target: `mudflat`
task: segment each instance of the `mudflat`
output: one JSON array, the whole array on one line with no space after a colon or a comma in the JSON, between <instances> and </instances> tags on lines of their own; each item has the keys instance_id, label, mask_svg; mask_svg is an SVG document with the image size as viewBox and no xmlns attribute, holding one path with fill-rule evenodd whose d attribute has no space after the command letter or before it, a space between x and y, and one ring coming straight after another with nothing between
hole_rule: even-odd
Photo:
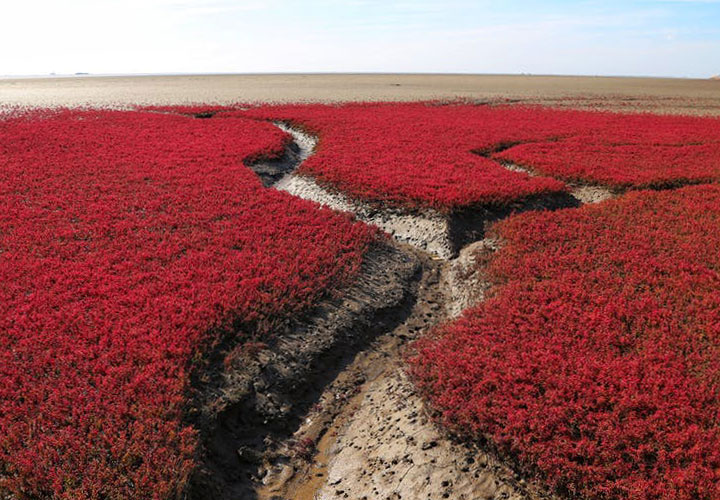
<instances>
[{"instance_id":1,"label":"mudflat","mask_svg":"<svg viewBox=\"0 0 720 500\"><path fill-rule=\"evenodd\" d=\"M61 106L102 106L123 107L132 105L209 103L302 102L394 101L465 99L498 102L508 101L559 106L697 114L720 114L720 81L710 79L508 75L429 74L232 74L228 75L126 76L97 76L0 79L0 105L30 107Z\"/></svg>"}]
</instances>

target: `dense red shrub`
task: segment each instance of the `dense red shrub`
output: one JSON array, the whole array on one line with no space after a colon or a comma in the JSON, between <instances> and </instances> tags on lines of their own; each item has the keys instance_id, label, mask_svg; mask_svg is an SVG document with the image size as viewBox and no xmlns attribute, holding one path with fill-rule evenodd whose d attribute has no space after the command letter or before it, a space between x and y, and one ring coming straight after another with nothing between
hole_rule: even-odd
<instances>
[{"instance_id":1,"label":"dense red shrub","mask_svg":"<svg viewBox=\"0 0 720 500\"><path fill-rule=\"evenodd\" d=\"M64 498L166 498L179 492L192 466L197 444L196 432L184 422L193 358L232 324L264 325L263 331L242 329L238 334L272 334L273 321L291 315L313 303L328 288L338 287L353 276L375 232L343 216L273 190L264 189L254 173L243 165L243 159L279 155L288 137L269 124L240 119L207 120L157 113L98 111L35 112L0 121L0 489L17 495Z\"/></svg>"},{"instance_id":2,"label":"dense red shrub","mask_svg":"<svg viewBox=\"0 0 720 500\"><path fill-rule=\"evenodd\" d=\"M524 174L507 170L499 162L512 162L562 180L605 184L617 188L659 187L716 180L720 174L720 119L640 114L634 115L507 106L438 105L427 103L387 103L383 104L313 105L286 105L231 112L228 116L242 115L293 121L319 135L321 140L317 153L304 164L301 171L358 198L389 201L400 204L428 206L448 210L469 205L505 204L529 197L565 190L558 180L540 177L531 178Z\"/></svg>"},{"instance_id":3,"label":"dense red shrub","mask_svg":"<svg viewBox=\"0 0 720 500\"><path fill-rule=\"evenodd\" d=\"M222 106L157 107L135 112L106 111L4 112L0 131L0 487L22 496L70 498L165 498L178 493L191 469L198 444L195 431L183 419L189 404L189 375L199 357L223 333L240 324L239 336L272 336L275 323L312 305L325 290L340 287L353 276L376 232L330 211L264 187L242 161L279 156L290 138L270 125L246 118L290 120L321 136L318 152L304 163L301 171L359 198L449 211L472 205L502 205L566 190L562 181L509 171L500 162L511 161L563 180L604 183L621 189L715 181L720 167L720 120L525 108L416 104L292 105L229 110ZM421 346L413 368L449 424L485 434L545 475L554 486L597 499L719 499L718 385L720 381L717 229L720 216L720 189L700 186L662 194L641 193L594 208L515 218L501 225L500 234L509 242L491 269L500 284L494 297ZM253 337L250 353L267 339ZM204 121L171 113L210 117Z\"/></svg>"},{"instance_id":4,"label":"dense red shrub","mask_svg":"<svg viewBox=\"0 0 720 500\"><path fill-rule=\"evenodd\" d=\"M569 180L597 183L619 188L664 187L715 181L720 178L720 119L676 116L638 115L628 115L601 113L583 113L586 126L579 126L575 133L555 141L540 141L521 144L495 155L496 158L527 166L545 174Z\"/></svg>"},{"instance_id":5,"label":"dense red shrub","mask_svg":"<svg viewBox=\"0 0 720 500\"><path fill-rule=\"evenodd\" d=\"M658 192L636 192L610 202L578 209L520 215L500 223L496 231L507 243L491 264L490 274L498 284L492 297L421 343L411 363L420 385L451 427L490 437L497 445L541 473L552 486L590 499L707 500L720 498L720 206L720 187L708 185Z\"/></svg>"},{"instance_id":6,"label":"dense red shrub","mask_svg":"<svg viewBox=\"0 0 720 500\"><path fill-rule=\"evenodd\" d=\"M240 115L292 121L320 136L317 152L303 164L300 171L353 196L361 199L378 200L413 206L428 206L445 210L471 205L502 205L534 196L565 191L565 186L561 182L548 178L532 178L526 174L510 171L497 162L484 156L505 143L513 143L552 137L560 133L570 133L573 127L571 114L561 116L554 130L544 126L540 117L548 112L538 109L505 108L500 112L486 106L451 105L443 106L419 103L396 104L351 104L340 106L308 105L291 105L255 108L248 111L228 113L227 117Z\"/></svg>"}]
</instances>

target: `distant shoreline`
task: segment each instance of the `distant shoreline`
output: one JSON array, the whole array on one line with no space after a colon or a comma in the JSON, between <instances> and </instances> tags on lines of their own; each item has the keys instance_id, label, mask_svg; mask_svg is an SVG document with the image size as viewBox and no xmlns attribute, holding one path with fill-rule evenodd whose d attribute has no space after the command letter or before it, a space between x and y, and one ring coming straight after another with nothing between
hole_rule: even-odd
<instances>
[{"instance_id":1,"label":"distant shoreline","mask_svg":"<svg viewBox=\"0 0 720 500\"><path fill-rule=\"evenodd\" d=\"M253 72L243 73L185 73L181 72L177 73L93 73L79 72L70 74L0 75L0 80L54 79L75 78L129 78L160 77L223 77L246 76L382 76L400 75L405 76L450 76L501 77L582 78L618 78L641 79L712 80L720 79L720 75L705 77L666 76L656 75L604 75L519 73L470 73L408 72L391 73L381 72L271 72L257 73Z\"/></svg>"}]
</instances>

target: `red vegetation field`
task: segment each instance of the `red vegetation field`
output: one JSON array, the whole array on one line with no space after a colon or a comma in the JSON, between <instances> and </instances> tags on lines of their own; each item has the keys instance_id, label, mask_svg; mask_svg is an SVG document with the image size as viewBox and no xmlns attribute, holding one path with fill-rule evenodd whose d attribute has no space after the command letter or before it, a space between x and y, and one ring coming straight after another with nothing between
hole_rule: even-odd
<instances>
[{"instance_id":1,"label":"red vegetation field","mask_svg":"<svg viewBox=\"0 0 720 500\"><path fill-rule=\"evenodd\" d=\"M273 323L311 305L321 294L346 282L355 272L376 232L347 218L285 194L263 188L256 175L243 164L244 159L278 156L288 138L271 125L243 119L207 120L158 113L65 111L25 114L0 121L0 451L0 487L22 498L53 496L57 498L167 498L177 494L192 467L197 444L196 432L184 421L193 359L232 325L242 324L240 334L271 334Z\"/></svg>"},{"instance_id":2,"label":"red vegetation field","mask_svg":"<svg viewBox=\"0 0 720 500\"><path fill-rule=\"evenodd\" d=\"M414 103L410 104L354 104L339 106L322 105L263 107L240 113L246 116L293 121L321 138L317 152L303 164L300 171L359 199L386 201L401 205L426 206L446 210L469 205L501 205L534 196L565 191L564 183L548 178L532 178L526 174L510 171L497 162L472 151L490 152L505 141L520 142L540 138L545 139L563 131L568 134L572 129L571 119L568 115L564 129L558 121L558 130L548 130L534 116L545 112L536 109L528 110L509 108L499 113L486 106L440 106ZM527 126L518 128L518 120Z\"/></svg>"},{"instance_id":3,"label":"red vegetation field","mask_svg":"<svg viewBox=\"0 0 720 500\"><path fill-rule=\"evenodd\" d=\"M575 210L528 214L508 219L496 228L505 245L490 266L491 277L498 283L493 296L421 344L411 363L421 385L451 427L490 437L501 448L538 472L555 488L590 499L707 500L720 498L720 234L720 187L707 185L671 191L630 193L617 200Z\"/></svg>"},{"instance_id":4,"label":"red vegetation field","mask_svg":"<svg viewBox=\"0 0 720 500\"><path fill-rule=\"evenodd\" d=\"M242 115L292 121L319 135L321 140L318 152L303 165L300 171L355 197L413 206L427 206L447 210L473 205L501 205L535 196L565 190L562 182L545 177L532 177L508 170L499 163L509 161L561 180L604 184L616 188L660 187L715 180L720 176L720 119L648 115L626 115L609 113L500 106L438 105L423 103L395 103L391 104L353 104L338 106L312 105L289 105L251 109Z\"/></svg>"},{"instance_id":5,"label":"red vegetation field","mask_svg":"<svg viewBox=\"0 0 720 500\"><path fill-rule=\"evenodd\" d=\"M228 110L218 107L159 108L142 111L73 111L14 113L0 119L0 488L22 498L167 498L180 496L198 455L199 439L187 416L193 396L190 377L206 353L222 336L235 331L239 342L250 336L272 336L275 325L316 303L322 295L350 283L377 232L342 215L263 186L246 162L279 156L291 138L263 120L288 120L321 137L317 151L301 166L301 172L357 198L414 208L430 207L447 212L475 205L501 206L567 191L566 181L604 184L620 190L713 182L720 176L720 119L617 114L532 108L408 103L404 104L290 105ZM496 228L505 243L489 270L498 284L492 297L420 344L412 366L420 384L451 426L488 437L559 490L594 500L715 500L720 492L720 187L707 185L662 192L639 191L594 207L512 217ZM509 170L502 162L521 164L544 176L533 176Z\"/></svg>"},{"instance_id":6,"label":"red vegetation field","mask_svg":"<svg viewBox=\"0 0 720 500\"><path fill-rule=\"evenodd\" d=\"M552 141L540 141L520 144L494 156L499 159L526 166L539 172L566 180L596 183L618 188L668 187L696 183L716 181L720 178L720 119L675 116L631 115L586 112L578 115L578 127L571 135Z\"/></svg>"}]
</instances>

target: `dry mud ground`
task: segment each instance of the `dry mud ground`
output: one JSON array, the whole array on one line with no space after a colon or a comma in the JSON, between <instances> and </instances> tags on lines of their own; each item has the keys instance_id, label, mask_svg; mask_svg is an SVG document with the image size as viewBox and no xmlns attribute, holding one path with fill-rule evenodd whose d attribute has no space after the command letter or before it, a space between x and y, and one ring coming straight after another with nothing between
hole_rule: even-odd
<instances>
[{"instance_id":1,"label":"dry mud ground","mask_svg":"<svg viewBox=\"0 0 720 500\"><path fill-rule=\"evenodd\" d=\"M280 102L403 101L440 99L509 100L564 106L596 107L623 110L648 110L662 112L705 114L720 114L720 81L707 79L640 78L555 76L437 74L243 74L235 75L51 77L17 79L0 77L0 105L39 106L124 106L140 104L224 103L237 102Z\"/></svg>"},{"instance_id":2,"label":"dry mud ground","mask_svg":"<svg viewBox=\"0 0 720 500\"><path fill-rule=\"evenodd\" d=\"M397 214L360 214L371 223L391 223L386 229L399 233L410 227L411 237L398 237L399 242L375 250L366 263L363 276L346 295L320 305L313 314L298 321L278 343L221 380L210 380L207 393L221 403L219 414L195 416L206 437L208 458L188 494L188 498L329 500L334 499L497 499L530 500L553 498L483 443L467 444L439 428L403 370L402 354L409 342L483 298L487 286L481 270L497 246L482 230L460 240L453 249L432 252L435 225L404 219L398 230ZM636 111L720 115L720 81L705 80L571 77L443 75L227 75L223 76L175 76L0 79L0 106L127 106L135 104L162 104L291 101L323 102L368 100L469 99ZM296 138L296 150L289 152L286 163L256 166L265 183L301 196L310 195L344 210L343 200L299 185L289 172L308 155L313 145ZM610 195L591 186L578 186L574 193L576 203L598 202ZM554 208L540 205L528 209Z\"/></svg>"}]
</instances>

